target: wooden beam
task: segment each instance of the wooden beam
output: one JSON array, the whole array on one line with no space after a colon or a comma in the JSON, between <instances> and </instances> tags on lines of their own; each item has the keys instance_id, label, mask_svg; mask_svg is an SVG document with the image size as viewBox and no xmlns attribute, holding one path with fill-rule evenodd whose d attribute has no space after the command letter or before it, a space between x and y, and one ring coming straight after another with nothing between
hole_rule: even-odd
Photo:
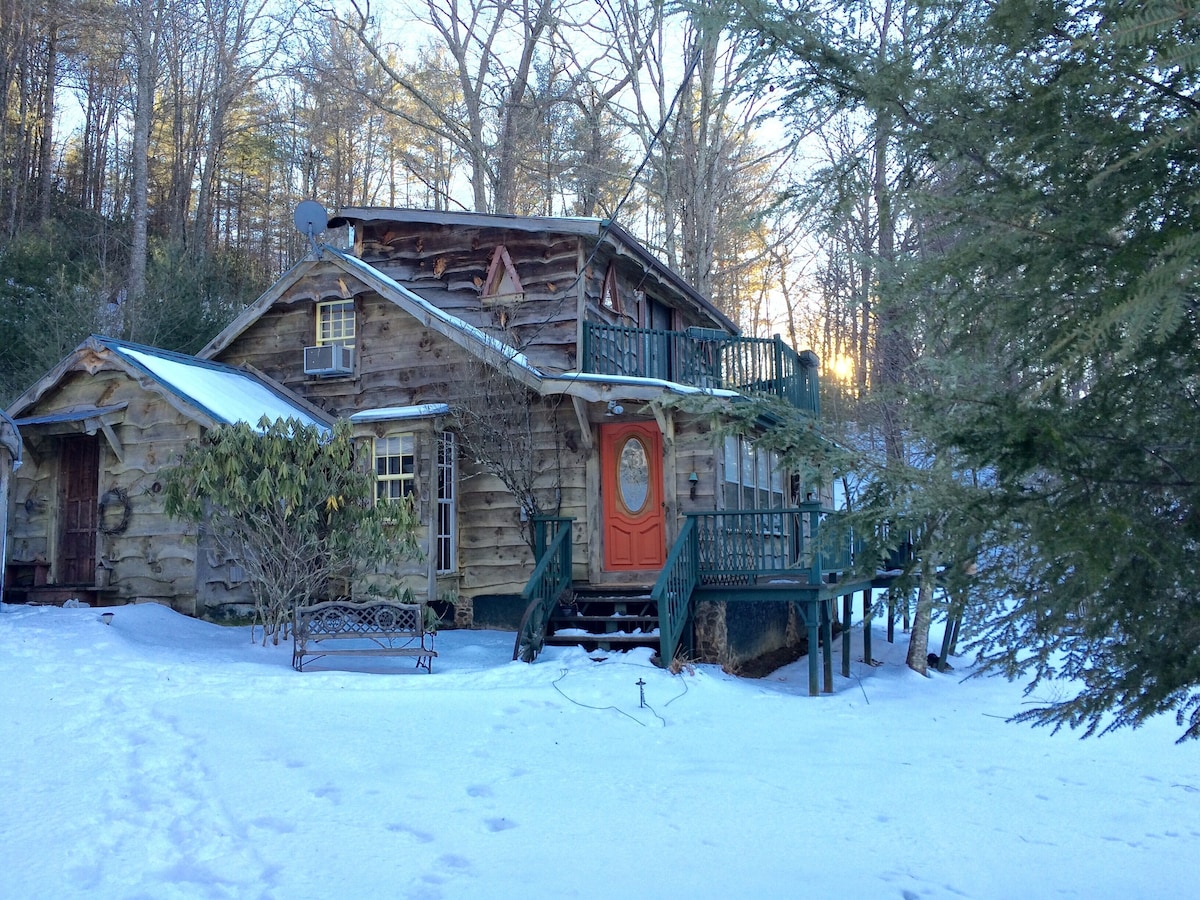
<instances>
[{"instance_id":1,"label":"wooden beam","mask_svg":"<svg viewBox=\"0 0 1200 900\"><path fill-rule=\"evenodd\" d=\"M820 619L823 667L824 671L824 693L833 693L832 633L832 626L831 605L833 601L821 601L820 606Z\"/></svg>"},{"instance_id":2,"label":"wooden beam","mask_svg":"<svg viewBox=\"0 0 1200 900\"><path fill-rule=\"evenodd\" d=\"M809 696L819 696L820 690L819 667L819 616L818 607L822 604L810 601L802 604L807 631L808 678Z\"/></svg>"},{"instance_id":3,"label":"wooden beam","mask_svg":"<svg viewBox=\"0 0 1200 900\"><path fill-rule=\"evenodd\" d=\"M124 463L124 449L122 443L109 423L107 416L100 419L98 424L114 453L119 463Z\"/></svg>"},{"instance_id":4,"label":"wooden beam","mask_svg":"<svg viewBox=\"0 0 1200 900\"><path fill-rule=\"evenodd\" d=\"M575 395L571 395L572 404L580 426L581 438L584 448L590 451L594 449L594 441L590 421L588 417L586 402L580 397Z\"/></svg>"},{"instance_id":5,"label":"wooden beam","mask_svg":"<svg viewBox=\"0 0 1200 900\"><path fill-rule=\"evenodd\" d=\"M853 595L849 593L843 596L842 646L842 675L848 678L851 674L851 629L850 625L852 617Z\"/></svg>"}]
</instances>

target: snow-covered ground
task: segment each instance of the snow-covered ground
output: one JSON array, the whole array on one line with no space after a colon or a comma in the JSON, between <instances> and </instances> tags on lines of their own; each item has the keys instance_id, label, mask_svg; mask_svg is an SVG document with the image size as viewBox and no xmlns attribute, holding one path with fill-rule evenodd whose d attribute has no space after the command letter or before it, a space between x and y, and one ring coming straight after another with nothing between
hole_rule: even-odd
<instances>
[{"instance_id":1,"label":"snow-covered ground","mask_svg":"<svg viewBox=\"0 0 1200 900\"><path fill-rule=\"evenodd\" d=\"M289 648L252 645L247 628L221 628L145 604L117 609L110 626L92 609L2 607L0 623L0 896L15 898L379 898L1170 897L1195 896L1200 844L1200 746L1173 744L1179 730L1169 718L1094 741L1004 722L1023 705L1020 687L995 679L960 681L962 671L923 679L902 666L902 647L874 637L879 666L856 664L831 697L808 698L805 660L760 681L734 679L707 665L679 677L652 667L645 652L620 656L550 648L534 666L511 662L511 633L442 632L432 675L410 671L411 660L362 661L390 672L291 671Z\"/></svg>"}]
</instances>

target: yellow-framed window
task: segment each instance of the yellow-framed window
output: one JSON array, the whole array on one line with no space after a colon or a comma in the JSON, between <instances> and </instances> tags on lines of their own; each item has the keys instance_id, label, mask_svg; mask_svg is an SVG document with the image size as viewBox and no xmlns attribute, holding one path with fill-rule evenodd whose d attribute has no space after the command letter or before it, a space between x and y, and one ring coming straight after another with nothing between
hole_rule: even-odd
<instances>
[{"instance_id":1,"label":"yellow-framed window","mask_svg":"<svg viewBox=\"0 0 1200 900\"><path fill-rule=\"evenodd\" d=\"M354 348L356 334L354 302L350 300L323 301L317 304L316 345L338 344Z\"/></svg>"},{"instance_id":2,"label":"yellow-framed window","mask_svg":"<svg viewBox=\"0 0 1200 900\"><path fill-rule=\"evenodd\" d=\"M374 439L373 451L376 481L376 503L394 502L415 493L415 448L414 435L410 433L400 433Z\"/></svg>"}]
</instances>

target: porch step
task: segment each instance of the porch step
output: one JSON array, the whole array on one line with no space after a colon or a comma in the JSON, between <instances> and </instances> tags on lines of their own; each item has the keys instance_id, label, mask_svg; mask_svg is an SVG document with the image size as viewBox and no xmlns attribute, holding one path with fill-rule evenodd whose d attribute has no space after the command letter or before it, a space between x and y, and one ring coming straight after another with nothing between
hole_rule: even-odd
<instances>
[{"instance_id":1,"label":"porch step","mask_svg":"<svg viewBox=\"0 0 1200 900\"><path fill-rule=\"evenodd\" d=\"M555 646L582 646L589 650L596 649L624 650L642 646L657 648L659 644L659 622L657 606L644 589L619 590L596 588L580 585L573 590L570 606L556 608L547 622L545 644Z\"/></svg>"}]
</instances>

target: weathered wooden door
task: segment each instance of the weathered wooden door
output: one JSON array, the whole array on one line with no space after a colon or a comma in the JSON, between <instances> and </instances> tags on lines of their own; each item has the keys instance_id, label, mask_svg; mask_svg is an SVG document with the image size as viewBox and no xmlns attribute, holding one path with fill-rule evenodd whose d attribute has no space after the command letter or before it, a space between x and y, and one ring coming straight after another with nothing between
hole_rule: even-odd
<instances>
[{"instance_id":1,"label":"weathered wooden door","mask_svg":"<svg viewBox=\"0 0 1200 900\"><path fill-rule=\"evenodd\" d=\"M636 571L661 569L666 556L662 471L662 439L656 424L652 422L628 422L601 426L600 437L604 569L610 571Z\"/></svg>"},{"instance_id":2,"label":"weathered wooden door","mask_svg":"<svg viewBox=\"0 0 1200 900\"><path fill-rule=\"evenodd\" d=\"M57 583L73 585L91 585L95 582L96 546L98 515L99 444L97 436L72 436L61 439L59 486L60 507L59 512Z\"/></svg>"}]
</instances>

